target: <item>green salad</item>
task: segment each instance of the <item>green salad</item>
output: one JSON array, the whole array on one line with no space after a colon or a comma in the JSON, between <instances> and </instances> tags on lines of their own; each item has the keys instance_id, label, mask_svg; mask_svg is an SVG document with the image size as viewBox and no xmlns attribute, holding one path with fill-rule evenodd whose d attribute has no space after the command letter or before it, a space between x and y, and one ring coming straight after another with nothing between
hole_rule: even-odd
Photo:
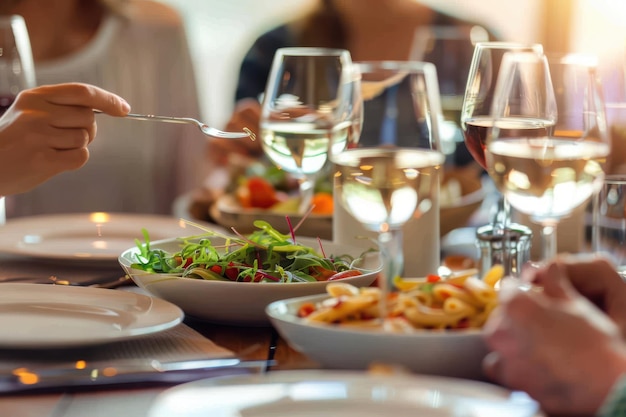
<instances>
[{"instance_id":1,"label":"green salad","mask_svg":"<svg viewBox=\"0 0 626 417\"><path fill-rule=\"evenodd\" d=\"M258 220L253 223L258 230L246 236L228 236L208 230L204 234L181 239L180 251L173 253L151 248L148 232L144 228L143 233L145 242L136 241L139 250L132 268L153 273L164 273L178 275L182 277L210 280L253 282L273 282L277 283L331 281L363 274L354 265L361 260L363 255L357 258L344 254L326 254L320 240L319 251L307 246L298 244L294 234L286 235L279 232L266 221ZM222 239L210 239L217 237Z\"/></svg>"}]
</instances>

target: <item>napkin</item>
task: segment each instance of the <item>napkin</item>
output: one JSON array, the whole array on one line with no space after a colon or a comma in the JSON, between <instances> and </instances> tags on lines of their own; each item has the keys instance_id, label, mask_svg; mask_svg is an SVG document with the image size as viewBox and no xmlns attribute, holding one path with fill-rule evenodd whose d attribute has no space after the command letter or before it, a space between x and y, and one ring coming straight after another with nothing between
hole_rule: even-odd
<instances>
[{"instance_id":1,"label":"napkin","mask_svg":"<svg viewBox=\"0 0 626 417\"><path fill-rule=\"evenodd\" d=\"M180 324L174 328L158 333L100 345L66 349L40 349L0 350L0 393L39 390L52 391L89 388L93 386L117 386L121 384L154 383L176 384L206 377L251 372L254 367L230 367L187 371L142 373L134 378L99 378L93 381L83 376L74 380L70 378L57 381L53 384L49 381L24 384L15 377L15 370L22 368L35 371L52 367L72 370L78 361L83 361L86 365L97 363L101 369L103 364L114 366L121 364L144 363L155 360L162 364L185 361L219 358L235 358L235 353L214 343L186 325Z\"/></svg>"}]
</instances>

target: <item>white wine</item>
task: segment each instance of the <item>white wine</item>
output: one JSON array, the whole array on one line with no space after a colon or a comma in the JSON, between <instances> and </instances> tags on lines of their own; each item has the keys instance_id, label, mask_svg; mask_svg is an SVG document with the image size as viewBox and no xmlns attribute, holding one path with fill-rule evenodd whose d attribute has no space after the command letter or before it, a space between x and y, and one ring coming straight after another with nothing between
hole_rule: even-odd
<instances>
[{"instance_id":1,"label":"white wine","mask_svg":"<svg viewBox=\"0 0 626 417\"><path fill-rule=\"evenodd\" d=\"M357 149L348 150L335 155L333 161L336 165L335 190L342 206L368 230L379 232L389 229L397 229L413 217L418 217L429 210L432 205L431 193L438 188L439 177L438 172L444 160L443 154L435 151L404 148L374 149Z\"/></svg>"},{"instance_id":2,"label":"white wine","mask_svg":"<svg viewBox=\"0 0 626 417\"><path fill-rule=\"evenodd\" d=\"M512 139L491 142L486 153L489 172L496 185L514 208L530 216L533 221L541 222L553 219L557 220L567 216L577 207L584 203L601 185L604 177L603 166L610 150L607 143L580 141L544 137Z\"/></svg>"},{"instance_id":3,"label":"white wine","mask_svg":"<svg viewBox=\"0 0 626 417\"><path fill-rule=\"evenodd\" d=\"M349 123L345 123L333 129L322 128L314 123L286 123L274 122L262 124L260 137L262 146L269 159L280 168L296 175L309 175L318 173L326 164L329 147L332 139L332 146L342 150L347 144Z\"/></svg>"}]
</instances>

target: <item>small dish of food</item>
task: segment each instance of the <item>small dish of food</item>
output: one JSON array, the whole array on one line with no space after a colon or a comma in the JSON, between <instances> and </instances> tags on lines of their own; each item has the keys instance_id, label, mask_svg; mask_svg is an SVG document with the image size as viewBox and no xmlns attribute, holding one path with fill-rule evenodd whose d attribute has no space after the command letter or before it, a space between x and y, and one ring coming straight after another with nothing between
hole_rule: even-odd
<instances>
[{"instance_id":1,"label":"small dish of food","mask_svg":"<svg viewBox=\"0 0 626 417\"><path fill-rule=\"evenodd\" d=\"M386 306L385 321L381 320L380 291L376 288L358 288L338 282L327 285L327 294L276 301L267 307L266 312L277 331L294 348L325 367L341 369L366 369L376 363L400 366L418 373L483 380L482 360L488 351L481 335L481 327L497 303L496 285L502 275L500 267L487 272L481 280L477 278L474 270L468 273L460 273L445 279L435 275L422 278L396 279L397 291L390 294Z\"/></svg>"}]
</instances>

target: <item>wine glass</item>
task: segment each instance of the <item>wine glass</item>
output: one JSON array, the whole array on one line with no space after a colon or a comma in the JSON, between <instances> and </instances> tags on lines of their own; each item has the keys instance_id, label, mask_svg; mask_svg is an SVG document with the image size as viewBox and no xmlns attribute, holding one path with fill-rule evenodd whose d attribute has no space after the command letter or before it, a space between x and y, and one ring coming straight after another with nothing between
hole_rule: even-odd
<instances>
[{"instance_id":1,"label":"wine glass","mask_svg":"<svg viewBox=\"0 0 626 417\"><path fill-rule=\"evenodd\" d=\"M393 287L393 279L401 275L404 267L403 238L403 226L413 219L418 218L429 212L438 212L438 199L440 172L445 159L440 147L439 128L442 119L435 65L431 63L408 61L397 62L382 61L378 62L364 62L356 64L361 75L361 88L363 104L363 128L359 141L347 147L331 147L329 157L335 168L334 174L336 201L368 231L376 234L383 265L379 285L383 293L383 300L388 289ZM414 258L420 249L418 232L413 238ZM380 303L382 308L381 317L385 317L384 303ZM431 240L424 245L438 246ZM422 234L427 235L429 227L423 229Z\"/></svg>"},{"instance_id":2,"label":"wine glass","mask_svg":"<svg viewBox=\"0 0 626 417\"><path fill-rule=\"evenodd\" d=\"M593 60L583 56L571 55L549 61L545 55L534 53L508 53L503 59L494 94L492 113L493 125L487 135L486 154L487 168L497 187L516 210L529 216L531 221L540 225L542 241L542 261L550 260L557 254L556 228L560 221L572 214L573 210L583 205L601 188L604 177L603 167L610 150L603 102Z\"/></svg>"},{"instance_id":3,"label":"wine glass","mask_svg":"<svg viewBox=\"0 0 626 417\"><path fill-rule=\"evenodd\" d=\"M437 25L418 28L415 33L411 54L411 60L429 62L436 64L441 104L444 120L441 127L441 135L442 147L445 154L452 154L463 141L461 129L461 113L470 65L475 45L480 42L489 42L489 35L486 29L477 25Z\"/></svg>"},{"instance_id":4,"label":"wine glass","mask_svg":"<svg viewBox=\"0 0 626 417\"><path fill-rule=\"evenodd\" d=\"M280 48L275 54L263 101L260 122L260 138L262 147L267 157L280 168L292 174L299 180L300 202L299 213L305 213L309 210L317 176L326 164L329 144L333 142L335 146L346 146L352 123L349 118L352 106L351 82L352 78L352 62L348 50L308 47Z\"/></svg>"},{"instance_id":5,"label":"wine glass","mask_svg":"<svg viewBox=\"0 0 626 417\"><path fill-rule=\"evenodd\" d=\"M466 85L461 114L461 127L466 147L474 159L486 171L485 152L486 134L492 123L491 112L493 95L503 55L509 52L524 52L543 53L543 47L539 44L526 44L496 41L490 42L477 42L474 48ZM517 256L525 251L518 252L514 246L509 246L508 241L519 239L518 232L520 225L510 225L510 209L505 198L500 193L490 223L491 234L497 244L501 244L501 250L495 251L493 259L486 261L482 260L481 264L502 264L505 269L507 275L517 275L521 272L516 261Z\"/></svg>"},{"instance_id":6,"label":"wine glass","mask_svg":"<svg viewBox=\"0 0 626 417\"><path fill-rule=\"evenodd\" d=\"M17 95L20 91L35 86L35 74L29 36L24 19L18 15L11 15L9 16L0 16L0 116L11 106ZM4 197L0 197L0 224L4 224L6 219L5 212L5 202Z\"/></svg>"}]
</instances>

